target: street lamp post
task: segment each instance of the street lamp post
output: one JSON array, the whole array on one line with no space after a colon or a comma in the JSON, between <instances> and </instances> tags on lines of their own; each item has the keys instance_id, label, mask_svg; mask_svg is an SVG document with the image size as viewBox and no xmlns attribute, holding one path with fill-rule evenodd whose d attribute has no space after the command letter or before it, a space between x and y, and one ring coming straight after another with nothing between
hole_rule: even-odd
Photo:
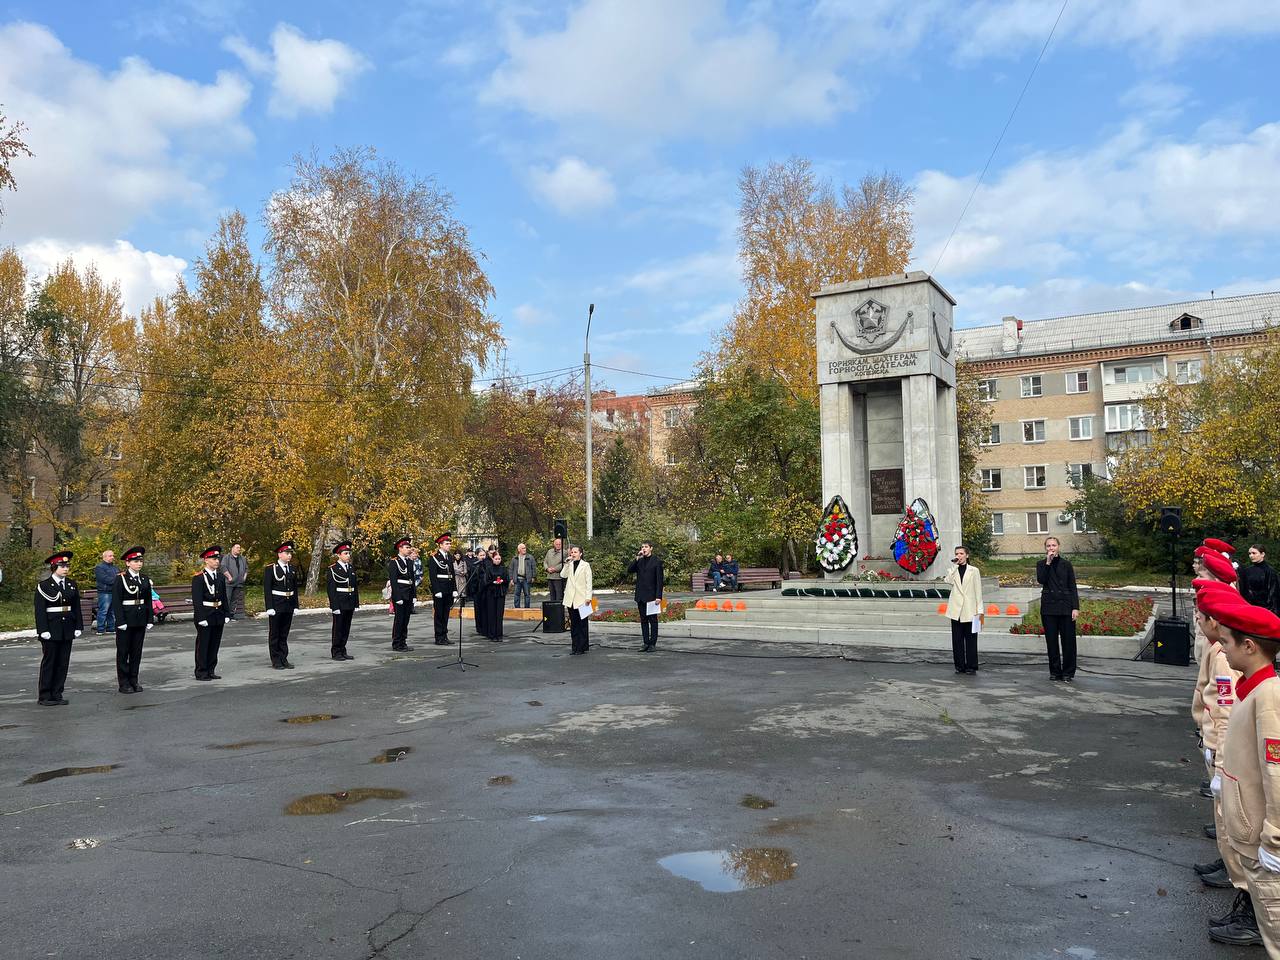
<instances>
[{"instance_id":1,"label":"street lamp post","mask_svg":"<svg viewBox=\"0 0 1280 960\"><path fill-rule=\"evenodd\" d=\"M586 538L589 542L593 537L593 461L592 438L592 408L591 365L589 349L589 339L591 320L594 310L593 302L589 307L584 349L585 412L586 416L585 436L586 452Z\"/></svg>"}]
</instances>

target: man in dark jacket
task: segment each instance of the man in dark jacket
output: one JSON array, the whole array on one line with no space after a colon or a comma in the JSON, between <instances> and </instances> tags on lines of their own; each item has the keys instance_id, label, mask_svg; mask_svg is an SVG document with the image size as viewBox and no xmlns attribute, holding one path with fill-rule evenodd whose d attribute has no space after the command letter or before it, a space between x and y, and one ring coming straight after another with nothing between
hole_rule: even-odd
<instances>
[{"instance_id":1,"label":"man in dark jacket","mask_svg":"<svg viewBox=\"0 0 1280 960\"><path fill-rule=\"evenodd\" d=\"M99 635L115 630L116 621L112 607L112 591L119 571L115 564L114 551L108 550L102 553L101 562L94 567L95 587L97 592L95 626L95 633Z\"/></svg>"},{"instance_id":2,"label":"man in dark jacket","mask_svg":"<svg viewBox=\"0 0 1280 960\"><path fill-rule=\"evenodd\" d=\"M126 567L125 571L118 575L112 589L111 598L116 628L117 666L118 689L120 693L130 694L143 691L138 681L141 656L146 632L152 628L154 621L151 580L141 573L145 551L141 545L126 549L122 557Z\"/></svg>"},{"instance_id":3,"label":"man in dark jacket","mask_svg":"<svg viewBox=\"0 0 1280 960\"><path fill-rule=\"evenodd\" d=\"M34 612L36 627L42 646L42 656L39 675L38 702L40 706L67 705L68 701L63 696L63 689L68 671L73 640L81 635L84 626L79 593L75 584L67 576L72 555L70 551L63 551L46 558L52 575L36 584L34 598Z\"/></svg>"},{"instance_id":4,"label":"man in dark jacket","mask_svg":"<svg viewBox=\"0 0 1280 960\"><path fill-rule=\"evenodd\" d=\"M220 571L222 551L220 545L212 545L202 552L201 557L204 568L192 578L193 621L196 627L195 676L198 681L209 681L220 679L216 671L219 650L228 607L227 584Z\"/></svg>"},{"instance_id":5,"label":"man in dark jacket","mask_svg":"<svg viewBox=\"0 0 1280 960\"><path fill-rule=\"evenodd\" d=\"M452 545L451 534L446 532L438 536L435 541L437 549L427 559L425 567L429 581L428 585L432 593L433 611L434 641L435 645L445 645L449 643L448 634L451 612L455 602L456 588L452 557L450 553Z\"/></svg>"},{"instance_id":6,"label":"man in dark jacket","mask_svg":"<svg viewBox=\"0 0 1280 960\"><path fill-rule=\"evenodd\" d=\"M332 548L335 561L327 570L327 593L332 617L331 632L331 658L339 661L354 660L346 651L352 617L359 606L358 577L351 562L352 556L352 543L344 541Z\"/></svg>"},{"instance_id":7,"label":"man in dark jacket","mask_svg":"<svg viewBox=\"0 0 1280 960\"><path fill-rule=\"evenodd\" d=\"M1239 572L1239 590L1242 597L1251 604L1264 607L1280 616L1280 576L1267 564L1265 548L1258 544L1253 544L1247 552L1251 563L1248 567L1242 566Z\"/></svg>"},{"instance_id":8,"label":"man in dark jacket","mask_svg":"<svg viewBox=\"0 0 1280 960\"><path fill-rule=\"evenodd\" d=\"M662 561L653 554L652 543L644 541L636 557L630 564L627 572L636 576L635 597L642 628L643 645L638 652L652 652L655 648L658 635L658 627L664 583L664 575Z\"/></svg>"},{"instance_id":9,"label":"man in dark jacket","mask_svg":"<svg viewBox=\"0 0 1280 960\"><path fill-rule=\"evenodd\" d=\"M391 602L393 611L392 651L407 652L413 649L407 642L409 622L417 602L413 563L410 553L412 541L406 537L397 541L395 545L396 554L388 562L387 571Z\"/></svg>"},{"instance_id":10,"label":"man in dark jacket","mask_svg":"<svg viewBox=\"0 0 1280 960\"><path fill-rule=\"evenodd\" d=\"M268 616L268 642L270 659L274 669L292 669L294 665L288 659L288 639L294 613L298 606L298 575L291 563L294 547L293 541L285 541L276 546L277 561L265 568L263 586L264 605Z\"/></svg>"},{"instance_id":11,"label":"man in dark jacket","mask_svg":"<svg viewBox=\"0 0 1280 960\"><path fill-rule=\"evenodd\" d=\"M1037 581L1042 585L1041 616L1044 627L1051 680L1072 682L1076 671L1076 621L1079 615L1080 605L1075 575L1071 563L1060 555L1059 541L1054 536L1045 539L1046 557L1036 563Z\"/></svg>"}]
</instances>

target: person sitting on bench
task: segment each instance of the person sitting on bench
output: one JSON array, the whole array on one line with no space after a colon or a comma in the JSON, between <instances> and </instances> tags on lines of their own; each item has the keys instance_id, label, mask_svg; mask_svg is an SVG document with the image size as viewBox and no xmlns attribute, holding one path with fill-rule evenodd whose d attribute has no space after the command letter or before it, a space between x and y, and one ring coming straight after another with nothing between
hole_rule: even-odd
<instances>
[{"instance_id":1,"label":"person sitting on bench","mask_svg":"<svg viewBox=\"0 0 1280 960\"><path fill-rule=\"evenodd\" d=\"M717 554L708 569L707 576L710 583L710 587L713 592L719 592L721 588L722 580L724 576L724 558L722 554Z\"/></svg>"},{"instance_id":2,"label":"person sitting on bench","mask_svg":"<svg viewBox=\"0 0 1280 960\"><path fill-rule=\"evenodd\" d=\"M727 590L736 591L739 589L739 576L740 570L738 562L735 560L732 554L726 554L722 569L722 582L727 585Z\"/></svg>"}]
</instances>

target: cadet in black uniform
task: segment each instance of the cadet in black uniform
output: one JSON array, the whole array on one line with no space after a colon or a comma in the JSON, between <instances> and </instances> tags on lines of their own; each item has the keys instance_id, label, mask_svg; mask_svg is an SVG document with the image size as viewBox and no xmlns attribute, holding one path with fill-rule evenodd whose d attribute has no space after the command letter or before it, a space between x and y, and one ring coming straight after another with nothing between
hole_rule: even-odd
<instances>
[{"instance_id":1,"label":"cadet in black uniform","mask_svg":"<svg viewBox=\"0 0 1280 960\"><path fill-rule=\"evenodd\" d=\"M349 542L343 542L332 548L337 561L328 568L327 589L332 618L331 643L331 659L342 661L355 659L346 650L352 617L360 602L359 597L357 576L351 564L352 546Z\"/></svg>"},{"instance_id":2,"label":"cadet in black uniform","mask_svg":"<svg viewBox=\"0 0 1280 960\"><path fill-rule=\"evenodd\" d=\"M195 676L197 680L206 681L221 679L215 672L223 630L228 610L227 580L219 571L221 559L221 546L213 545L200 554L205 568L192 579L193 617L196 625Z\"/></svg>"},{"instance_id":3,"label":"cadet in black uniform","mask_svg":"<svg viewBox=\"0 0 1280 960\"><path fill-rule=\"evenodd\" d=\"M407 644L409 619L413 613L417 602L412 559L408 558L412 540L408 538L402 538L395 543L397 554L388 561L387 570L390 589L390 600L394 611L391 649L400 653L414 649Z\"/></svg>"},{"instance_id":4,"label":"cadet in black uniform","mask_svg":"<svg viewBox=\"0 0 1280 960\"><path fill-rule=\"evenodd\" d=\"M36 627L42 644L42 654L39 677L38 703L43 706L68 705L63 693L74 638L78 638L83 630L83 615L80 604L80 595L76 585L66 577L73 553L61 552L46 558L53 575L36 585L34 599Z\"/></svg>"},{"instance_id":5,"label":"cadet in black uniform","mask_svg":"<svg viewBox=\"0 0 1280 960\"><path fill-rule=\"evenodd\" d=\"M143 691L138 681L140 662L146 632L154 626L154 618L151 581L141 571L145 549L141 546L134 546L124 551L123 558L126 569L117 575L112 591L112 609L116 629L117 675L119 692L129 694Z\"/></svg>"},{"instance_id":6,"label":"cadet in black uniform","mask_svg":"<svg viewBox=\"0 0 1280 960\"><path fill-rule=\"evenodd\" d=\"M284 541L277 546L277 562L264 569L264 603L268 617L268 633L269 655L274 669L291 669L295 666L288 660L288 637L294 613L298 605L297 574L291 564L294 547L293 541Z\"/></svg>"},{"instance_id":7,"label":"cadet in black uniform","mask_svg":"<svg viewBox=\"0 0 1280 960\"><path fill-rule=\"evenodd\" d=\"M430 555L427 562L427 574L432 592L433 601L435 645L449 645L448 633L451 611L455 601L456 586L451 555L451 534L445 533L436 538L437 551Z\"/></svg>"}]
</instances>

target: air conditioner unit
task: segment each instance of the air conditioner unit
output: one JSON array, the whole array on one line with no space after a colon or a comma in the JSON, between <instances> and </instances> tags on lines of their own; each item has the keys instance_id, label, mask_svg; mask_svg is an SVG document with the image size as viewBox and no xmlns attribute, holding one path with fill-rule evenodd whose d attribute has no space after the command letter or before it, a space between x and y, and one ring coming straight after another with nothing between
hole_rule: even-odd
<instances>
[{"instance_id":1,"label":"air conditioner unit","mask_svg":"<svg viewBox=\"0 0 1280 960\"><path fill-rule=\"evenodd\" d=\"M1069 512L1060 512L1057 518L1058 523L1063 524L1070 523L1073 519L1073 514Z\"/></svg>"}]
</instances>

